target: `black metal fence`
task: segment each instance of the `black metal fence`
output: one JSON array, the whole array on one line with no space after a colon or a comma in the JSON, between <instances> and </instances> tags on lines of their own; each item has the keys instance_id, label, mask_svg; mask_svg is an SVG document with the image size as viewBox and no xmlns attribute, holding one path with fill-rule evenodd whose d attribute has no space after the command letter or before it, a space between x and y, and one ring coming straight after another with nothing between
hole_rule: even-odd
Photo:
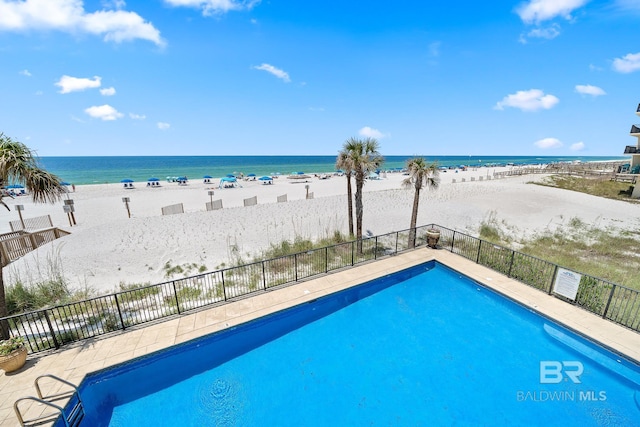
<instances>
[{"instance_id":1,"label":"black metal fence","mask_svg":"<svg viewBox=\"0 0 640 427\"><path fill-rule=\"evenodd\" d=\"M10 335L24 337L31 353L57 348L67 343L93 337L227 301L359 264L427 245L427 230L434 228L440 229L439 248L448 250L551 295L558 265L440 226L429 225L416 228L415 233L405 230L339 244L166 282L36 311L9 316L0 320L3 327L8 327ZM582 275L576 302L567 301L607 319L625 326L640 332L640 292L587 275Z\"/></svg>"}]
</instances>

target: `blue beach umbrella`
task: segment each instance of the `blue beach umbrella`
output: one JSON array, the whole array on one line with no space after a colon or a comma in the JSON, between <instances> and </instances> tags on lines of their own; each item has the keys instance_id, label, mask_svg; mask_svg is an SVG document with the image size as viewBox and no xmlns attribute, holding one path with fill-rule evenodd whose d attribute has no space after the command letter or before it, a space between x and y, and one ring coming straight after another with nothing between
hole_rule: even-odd
<instances>
[{"instance_id":1,"label":"blue beach umbrella","mask_svg":"<svg viewBox=\"0 0 640 427\"><path fill-rule=\"evenodd\" d=\"M227 174L226 177L231 178L235 178L235 175L231 174Z\"/></svg>"},{"instance_id":2,"label":"blue beach umbrella","mask_svg":"<svg viewBox=\"0 0 640 427\"><path fill-rule=\"evenodd\" d=\"M130 183L135 182L131 179L123 179L119 182L124 183Z\"/></svg>"},{"instance_id":3,"label":"blue beach umbrella","mask_svg":"<svg viewBox=\"0 0 640 427\"><path fill-rule=\"evenodd\" d=\"M255 177L256 175L257 174L251 173L246 176L248 177Z\"/></svg>"},{"instance_id":4,"label":"blue beach umbrella","mask_svg":"<svg viewBox=\"0 0 640 427\"><path fill-rule=\"evenodd\" d=\"M272 177L268 176L263 176L259 178L259 180L264 181L271 181L272 179Z\"/></svg>"},{"instance_id":5,"label":"blue beach umbrella","mask_svg":"<svg viewBox=\"0 0 640 427\"><path fill-rule=\"evenodd\" d=\"M63 181L59 183L61 184L59 185L66 186L72 185L70 183Z\"/></svg>"},{"instance_id":6,"label":"blue beach umbrella","mask_svg":"<svg viewBox=\"0 0 640 427\"><path fill-rule=\"evenodd\" d=\"M156 182L157 181L161 181L157 178L153 177L151 178L149 178L148 181Z\"/></svg>"},{"instance_id":7,"label":"blue beach umbrella","mask_svg":"<svg viewBox=\"0 0 640 427\"><path fill-rule=\"evenodd\" d=\"M13 185L8 185L4 187L7 189L19 189L24 188L24 186L19 184L11 184Z\"/></svg>"},{"instance_id":8,"label":"blue beach umbrella","mask_svg":"<svg viewBox=\"0 0 640 427\"><path fill-rule=\"evenodd\" d=\"M209 175L204 175L203 178L206 179L212 179L213 177Z\"/></svg>"}]
</instances>

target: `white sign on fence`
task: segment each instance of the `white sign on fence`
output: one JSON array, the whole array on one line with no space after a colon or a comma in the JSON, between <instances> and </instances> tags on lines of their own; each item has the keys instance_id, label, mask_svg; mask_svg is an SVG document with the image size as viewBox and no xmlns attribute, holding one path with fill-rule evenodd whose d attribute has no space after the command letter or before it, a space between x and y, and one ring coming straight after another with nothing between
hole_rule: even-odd
<instances>
[{"instance_id":1,"label":"white sign on fence","mask_svg":"<svg viewBox=\"0 0 640 427\"><path fill-rule=\"evenodd\" d=\"M576 297L582 275L562 268L558 268L557 273L554 284L553 292L574 301Z\"/></svg>"}]
</instances>

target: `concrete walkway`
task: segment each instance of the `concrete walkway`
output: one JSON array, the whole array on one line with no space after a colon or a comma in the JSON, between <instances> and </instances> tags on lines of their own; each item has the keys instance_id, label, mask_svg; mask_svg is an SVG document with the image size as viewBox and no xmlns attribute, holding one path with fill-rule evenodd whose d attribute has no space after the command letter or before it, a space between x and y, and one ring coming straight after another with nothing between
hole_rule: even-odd
<instances>
[{"instance_id":1,"label":"concrete walkway","mask_svg":"<svg viewBox=\"0 0 640 427\"><path fill-rule=\"evenodd\" d=\"M0 373L0 426L19 426L12 406L16 399L27 396L37 396L32 381L41 374L53 374L78 385L86 374L104 368L141 356L293 306L434 259L515 300L635 360L640 362L640 334L634 332L502 275L447 251L422 248L297 284L263 293L247 298L156 323L65 346L60 350L46 354L37 354L29 358L25 367L19 371L11 374ZM41 405L26 403L21 407L28 420L50 410ZM57 384L43 380L44 393L53 393L61 389Z\"/></svg>"}]
</instances>

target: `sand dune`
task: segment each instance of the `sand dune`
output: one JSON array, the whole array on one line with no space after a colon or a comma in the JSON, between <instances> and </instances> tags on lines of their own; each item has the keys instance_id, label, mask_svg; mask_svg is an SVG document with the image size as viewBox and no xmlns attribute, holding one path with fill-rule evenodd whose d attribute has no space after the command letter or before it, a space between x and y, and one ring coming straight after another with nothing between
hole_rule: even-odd
<instances>
[{"instance_id":1,"label":"sand dune","mask_svg":"<svg viewBox=\"0 0 640 427\"><path fill-rule=\"evenodd\" d=\"M70 227L61 203L54 205L35 205L25 198L10 200L9 205L24 204L24 218L50 214L55 225L73 233L29 254L5 268L6 282L40 280L48 275L51 266L57 266L76 288L90 287L101 292L111 291L121 283L156 283L166 280L164 265L193 266L187 273L194 274L198 268L212 270L239 257L247 260L272 243L299 237L314 239L331 235L336 231L347 233L346 182L342 176L320 181L317 177L306 183L292 183L282 176L272 185L263 185L259 182L241 182L243 188L223 189L201 182L191 182L186 186L163 182L161 188L148 188L139 182L134 190L126 190L119 184L78 186L75 193L68 194L75 202L77 226ZM473 171L441 173L441 186L436 190L422 192L418 224L434 223L476 235L481 222L492 215L512 233L516 239L564 224L576 217L587 223L602 226L639 228L640 222L640 205L604 199L582 194L529 184L531 180L542 179L542 175L486 180L496 169L483 168ZM385 179L366 182L364 197L364 229L376 235L408 228L414 191L401 188L402 174L388 174ZM183 202L185 214L161 216L161 207ZM222 199L224 208L216 211L205 211L211 189L215 191L214 199ZM3 233L8 231L8 221L17 219L17 212L2 212ZM258 205L243 207L243 200L257 195ZM128 218L122 197L129 197L132 217ZM276 203L277 196L287 193L288 203ZM306 200L306 184L315 199Z\"/></svg>"}]
</instances>

